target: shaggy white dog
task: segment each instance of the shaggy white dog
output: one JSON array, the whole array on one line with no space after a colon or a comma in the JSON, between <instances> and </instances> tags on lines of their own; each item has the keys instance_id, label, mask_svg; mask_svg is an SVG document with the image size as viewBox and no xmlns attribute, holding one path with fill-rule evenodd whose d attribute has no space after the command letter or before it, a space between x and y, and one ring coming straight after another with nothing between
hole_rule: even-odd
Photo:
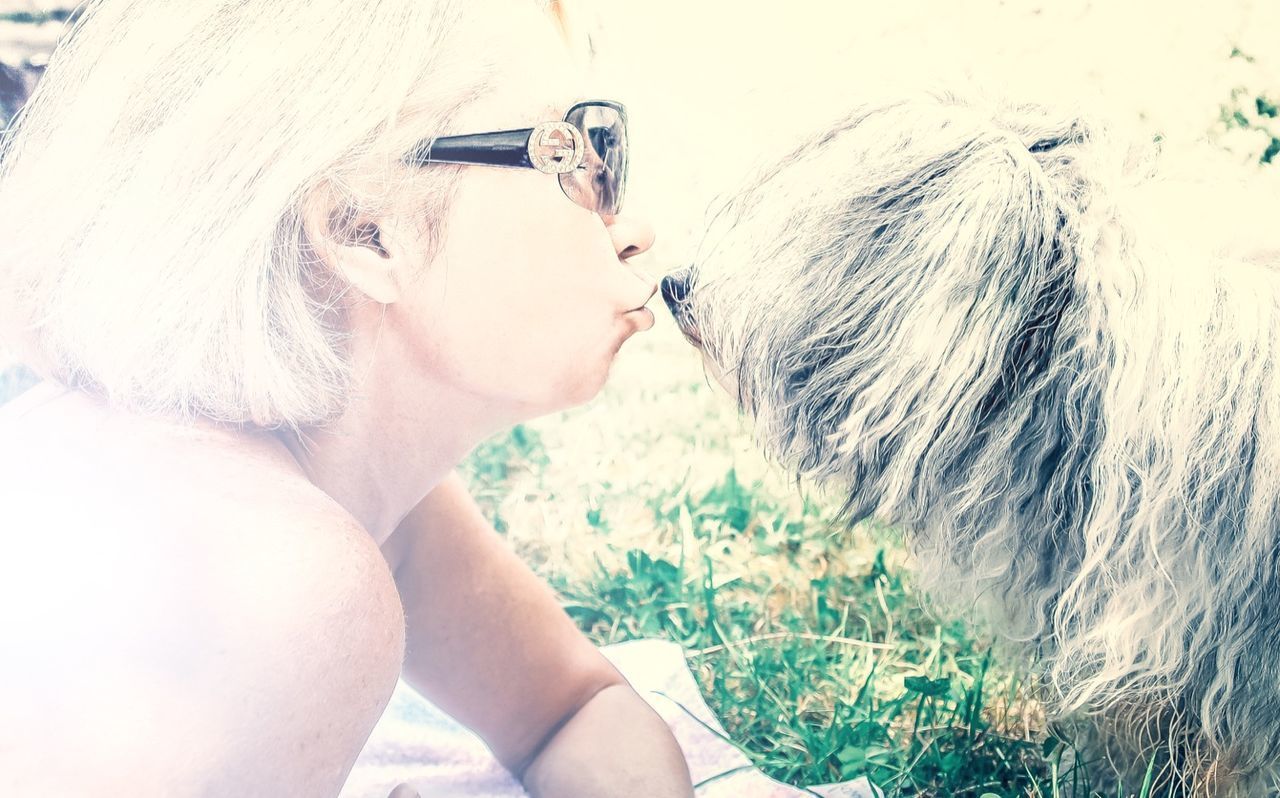
<instances>
[{"instance_id":1,"label":"shaggy white dog","mask_svg":"<svg viewBox=\"0 0 1280 798\"><path fill-rule=\"evenodd\" d=\"M1275 256L1233 257L1192 245L1158 212L1162 184L1149 178L1154 146L1124 146L1086 118L1049 109L932 95L859 108L762 173L715 217L693 268L664 280L664 294L682 328L755 420L765 448L799 473L846 487L848 520L875 516L907 530L930 593L946 601L984 606L1040 655L1048 703L1058 715L1094 716L1100 744L1133 789L1154 757L1158 794L1261 795L1273 789L1280 756L1280 281Z\"/></svg>"}]
</instances>

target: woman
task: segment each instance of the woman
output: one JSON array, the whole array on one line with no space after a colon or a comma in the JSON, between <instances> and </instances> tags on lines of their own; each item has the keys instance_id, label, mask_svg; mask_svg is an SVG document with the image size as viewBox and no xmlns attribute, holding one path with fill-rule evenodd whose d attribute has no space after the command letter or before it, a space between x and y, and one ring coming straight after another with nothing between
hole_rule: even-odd
<instances>
[{"instance_id":1,"label":"woman","mask_svg":"<svg viewBox=\"0 0 1280 798\"><path fill-rule=\"evenodd\" d=\"M0 793L7 795L335 795L400 676L479 733L534 795L691 795L685 760L666 727L560 611L551 592L500 543L451 469L477 442L507 425L592 398L624 340L651 325L652 281L629 262L653 243L648 225L618 212L625 171L625 120L612 104L581 105L583 82L562 34L573 20L559 3L541 9L531 0L387 0L383 2L103 0L91 5L56 53L45 80L8 141L0 182L2 313L9 342L47 379L0 411L0 500L5 511L0 597L5 654L0 665ZM492 169L511 157L513 135L431 139L521 129L530 147L515 160L540 168Z\"/></svg>"}]
</instances>

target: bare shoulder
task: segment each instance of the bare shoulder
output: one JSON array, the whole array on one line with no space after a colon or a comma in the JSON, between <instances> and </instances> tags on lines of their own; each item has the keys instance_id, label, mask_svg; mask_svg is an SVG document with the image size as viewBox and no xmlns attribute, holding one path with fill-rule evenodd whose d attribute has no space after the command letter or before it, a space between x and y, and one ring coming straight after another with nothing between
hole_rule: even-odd
<instances>
[{"instance_id":1,"label":"bare shoulder","mask_svg":"<svg viewBox=\"0 0 1280 798\"><path fill-rule=\"evenodd\" d=\"M6 629L6 658L0 669L0 703L6 706L6 723L0 725L0 794L335 795L394 687L404 649L404 619L392 576L375 543L355 521L307 482L247 452L220 451L180 437L140 451L112 448L113 438L97 438L100 449L14 433L0 472L0 502L7 514L0 536L0 626Z\"/></svg>"}]
</instances>

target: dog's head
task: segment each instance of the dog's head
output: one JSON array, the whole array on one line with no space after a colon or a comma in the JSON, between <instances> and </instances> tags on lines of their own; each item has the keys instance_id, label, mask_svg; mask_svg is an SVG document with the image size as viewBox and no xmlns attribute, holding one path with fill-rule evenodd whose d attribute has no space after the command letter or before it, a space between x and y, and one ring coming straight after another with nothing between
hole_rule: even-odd
<instances>
[{"instance_id":1,"label":"dog's head","mask_svg":"<svg viewBox=\"0 0 1280 798\"><path fill-rule=\"evenodd\" d=\"M1080 215L1089 187L1081 177L1078 152L1090 133L1073 120L1056 120L1039 107L982 108L948 97L929 96L858 109L759 174L715 215L693 266L662 281L664 298L687 338L701 349L709 368L756 420L765 446L788 465L817 476L838 475L854 489L857 516L874 512L883 501L894 505L894 521L911 512L907 494L945 481L944 471L958 467L992 417L1012 410L1044 373L1062 315L1070 303L1075 262L1072 218Z\"/></svg>"},{"instance_id":2,"label":"dog's head","mask_svg":"<svg viewBox=\"0 0 1280 798\"><path fill-rule=\"evenodd\" d=\"M993 602L1019 637L1034 640L1058 707L1107 709L1144 756L1152 740L1171 740L1167 766L1209 772L1196 761L1225 762L1243 779L1276 774L1276 665L1253 652L1273 650L1280 621L1276 552L1280 489L1275 482L1278 351L1273 345L1280 287L1271 261L1208 253L1149 205L1170 186L1147 178L1149 142L1118 143L1100 126L1041 108L924 97L857 109L761 173L714 217L692 268L664 280L663 293L682 329L756 423L762 444L788 467L846 489L848 520L874 515L902 526L918 556L919 584L950 603Z\"/></svg>"}]
</instances>

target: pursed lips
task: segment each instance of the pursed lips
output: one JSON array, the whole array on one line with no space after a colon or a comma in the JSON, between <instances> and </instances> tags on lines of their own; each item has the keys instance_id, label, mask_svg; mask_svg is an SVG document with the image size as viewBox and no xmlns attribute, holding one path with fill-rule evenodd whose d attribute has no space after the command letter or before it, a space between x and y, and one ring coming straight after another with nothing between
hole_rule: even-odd
<instances>
[{"instance_id":1,"label":"pursed lips","mask_svg":"<svg viewBox=\"0 0 1280 798\"><path fill-rule=\"evenodd\" d=\"M627 312L634 312L647 309L648 304L658 292L659 288L656 283L651 286L650 291L644 302Z\"/></svg>"}]
</instances>

